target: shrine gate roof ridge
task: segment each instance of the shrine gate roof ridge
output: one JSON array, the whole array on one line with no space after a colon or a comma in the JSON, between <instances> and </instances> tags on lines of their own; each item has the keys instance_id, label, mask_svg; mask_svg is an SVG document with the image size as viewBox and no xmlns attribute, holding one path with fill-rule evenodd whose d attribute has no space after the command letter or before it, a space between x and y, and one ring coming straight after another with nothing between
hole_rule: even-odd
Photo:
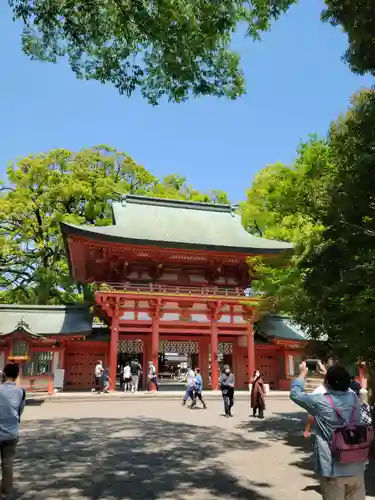
<instances>
[{"instance_id":1,"label":"shrine gate roof ridge","mask_svg":"<svg viewBox=\"0 0 375 500\"><path fill-rule=\"evenodd\" d=\"M274 315L269 315L264 321L261 325L260 329L263 334L269 337L285 340L291 340L296 341L305 342L307 339L302 330L296 324L292 322L290 318L284 316Z\"/></svg>"},{"instance_id":2,"label":"shrine gate roof ridge","mask_svg":"<svg viewBox=\"0 0 375 500\"><path fill-rule=\"evenodd\" d=\"M113 219L113 226L77 225L62 223L61 228L64 236L78 236L91 239L126 244L159 246L165 248L180 248L210 250L225 252L275 254L294 248L291 243L278 241L254 236L248 233L242 225L240 216L235 213L235 207L230 205L155 198L132 195L125 195L121 202L112 203Z\"/></svg>"},{"instance_id":3,"label":"shrine gate roof ridge","mask_svg":"<svg viewBox=\"0 0 375 500\"><path fill-rule=\"evenodd\" d=\"M16 331L20 325L26 325L24 329L35 336L89 334L92 329L92 315L88 306L82 305L55 306L53 305L30 305L0 304L0 335L5 335Z\"/></svg>"}]
</instances>

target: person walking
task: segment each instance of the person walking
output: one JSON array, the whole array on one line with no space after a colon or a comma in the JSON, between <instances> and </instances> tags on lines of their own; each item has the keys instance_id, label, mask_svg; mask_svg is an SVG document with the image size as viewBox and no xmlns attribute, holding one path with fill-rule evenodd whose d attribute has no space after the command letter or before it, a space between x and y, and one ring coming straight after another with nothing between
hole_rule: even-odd
<instances>
[{"instance_id":1,"label":"person walking","mask_svg":"<svg viewBox=\"0 0 375 500\"><path fill-rule=\"evenodd\" d=\"M108 394L110 386L110 381L109 370L107 367L104 371L103 376L103 392Z\"/></svg>"},{"instance_id":2,"label":"person walking","mask_svg":"<svg viewBox=\"0 0 375 500\"><path fill-rule=\"evenodd\" d=\"M95 364L94 373L95 383L95 387L92 391L93 393L100 394L103 390L104 385L103 382L104 370L103 365L101 360L98 360L96 366Z\"/></svg>"},{"instance_id":3,"label":"person walking","mask_svg":"<svg viewBox=\"0 0 375 500\"><path fill-rule=\"evenodd\" d=\"M228 418L233 416L231 411L234 404L234 398L235 376L231 371L230 366L226 364L223 367L221 375L220 374L219 385L221 390L224 403L225 416Z\"/></svg>"},{"instance_id":4,"label":"person walking","mask_svg":"<svg viewBox=\"0 0 375 500\"><path fill-rule=\"evenodd\" d=\"M150 392L151 385L152 383L155 387L156 391L158 391L159 390L158 385L156 372L156 368L153 362L154 361L149 361L149 367L148 378L147 391Z\"/></svg>"},{"instance_id":5,"label":"person walking","mask_svg":"<svg viewBox=\"0 0 375 500\"><path fill-rule=\"evenodd\" d=\"M195 407L197 398L199 399L202 404L204 409L208 409L207 408L206 404L203 398L203 379L200 373L200 368L196 367L198 368L195 368L195 382L194 389L193 402L191 406L191 408Z\"/></svg>"},{"instance_id":6,"label":"person walking","mask_svg":"<svg viewBox=\"0 0 375 500\"><path fill-rule=\"evenodd\" d=\"M358 397L349 390L350 382L350 375L344 367L339 365L333 365L327 371L325 378L326 394L308 394L304 392L305 378L307 374L306 361L300 364L300 375L291 385L290 399L314 417L317 426L315 464L316 472L320 479L322 496L324 500L365 500L364 470L373 436L373 428L361 424L361 407ZM347 441L345 437L350 429L351 440ZM361 443L361 448L356 447L357 441Z\"/></svg>"},{"instance_id":7,"label":"person walking","mask_svg":"<svg viewBox=\"0 0 375 500\"><path fill-rule=\"evenodd\" d=\"M265 392L264 383L260 373L257 369L253 375L252 387L251 394L251 407L253 410L253 417L255 417L258 410L258 415L260 419L264 419L265 401Z\"/></svg>"},{"instance_id":8,"label":"person walking","mask_svg":"<svg viewBox=\"0 0 375 500\"><path fill-rule=\"evenodd\" d=\"M132 381L131 368L129 362L127 362L124 367L123 373L124 383L124 392L128 392L129 391L132 389Z\"/></svg>"},{"instance_id":9,"label":"person walking","mask_svg":"<svg viewBox=\"0 0 375 500\"><path fill-rule=\"evenodd\" d=\"M0 385L0 412L1 416L0 423L0 448L2 475L1 488L1 500L7 500L10 496L13 485L13 466L18 438L20 421L25 405L25 391L15 384L19 374L19 366L13 363L6 365L3 371L3 384Z\"/></svg>"},{"instance_id":10,"label":"person walking","mask_svg":"<svg viewBox=\"0 0 375 500\"><path fill-rule=\"evenodd\" d=\"M192 402L192 407L194 403L194 398L195 378L195 374L192 368L188 368L187 372L186 383L186 389L185 393L183 397L183 403L182 401L183 406L185 406L188 399L190 398Z\"/></svg>"},{"instance_id":11,"label":"person walking","mask_svg":"<svg viewBox=\"0 0 375 500\"><path fill-rule=\"evenodd\" d=\"M139 362L135 359L134 359L131 364L131 368L132 388L132 393L138 392L139 382L139 380L143 373L142 368Z\"/></svg>"}]
</instances>

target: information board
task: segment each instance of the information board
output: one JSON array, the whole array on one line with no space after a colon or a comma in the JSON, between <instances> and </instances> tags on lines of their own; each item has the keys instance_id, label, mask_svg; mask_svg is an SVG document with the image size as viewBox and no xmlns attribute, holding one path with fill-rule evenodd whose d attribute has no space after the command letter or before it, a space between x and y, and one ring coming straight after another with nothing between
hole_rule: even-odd
<instances>
[{"instance_id":1,"label":"information board","mask_svg":"<svg viewBox=\"0 0 375 500\"><path fill-rule=\"evenodd\" d=\"M64 381L65 371L64 369L55 369L54 376L54 389L63 389L64 385Z\"/></svg>"}]
</instances>

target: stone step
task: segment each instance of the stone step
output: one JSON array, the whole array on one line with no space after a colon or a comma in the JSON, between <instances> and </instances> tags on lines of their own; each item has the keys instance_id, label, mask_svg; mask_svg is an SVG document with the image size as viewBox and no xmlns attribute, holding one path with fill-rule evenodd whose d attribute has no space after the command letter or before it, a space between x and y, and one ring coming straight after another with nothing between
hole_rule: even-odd
<instances>
[{"instance_id":1,"label":"stone step","mask_svg":"<svg viewBox=\"0 0 375 500\"><path fill-rule=\"evenodd\" d=\"M88 392L70 393L68 392L56 393L52 395L44 394L27 395L27 405L36 405L43 402L60 403L90 402L107 401L115 401L119 402L130 401L134 402L139 401L149 401L158 402L165 401L182 400L184 393L183 391L168 391L164 392L159 392L146 393L140 392L134 394L118 392L98 395ZM289 397L289 391L270 391L266 398L279 399L285 399ZM205 400L209 401L221 399L221 391L205 391L204 396ZM237 391L234 398L239 401L249 401L250 395L248 391Z\"/></svg>"}]
</instances>

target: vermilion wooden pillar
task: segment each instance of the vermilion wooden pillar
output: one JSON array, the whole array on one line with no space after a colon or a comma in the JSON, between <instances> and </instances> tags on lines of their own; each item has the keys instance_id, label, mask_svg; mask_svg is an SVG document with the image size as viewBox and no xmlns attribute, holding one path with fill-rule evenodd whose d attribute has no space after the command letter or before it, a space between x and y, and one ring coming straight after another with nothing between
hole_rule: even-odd
<instances>
[{"instance_id":1,"label":"vermilion wooden pillar","mask_svg":"<svg viewBox=\"0 0 375 500\"><path fill-rule=\"evenodd\" d=\"M209 339L206 335L199 340L199 363L200 371L203 381L203 387L208 389L209 383Z\"/></svg>"},{"instance_id":2,"label":"vermilion wooden pillar","mask_svg":"<svg viewBox=\"0 0 375 500\"><path fill-rule=\"evenodd\" d=\"M119 308L117 304L113 311L111 326L110 352L109 366L110 378L110 390L116 391L117 362L118 358L118 351L119 329Z\"/></svg>"},{"instance_id":3,"label":"vermilion wooden pillar","mask_svg":"<svg viewBox=\"0 0 375 500\"><path fill-rule=\"evenodd\" d=\"M241 364L242 357L239 346L238 345L238 341L236 337L234 337L232 341L232 362L233 366L232 369L235 376L236 383L236 387L238 388L242 388L243 386L244 378L242 374L242 368Z\"/></svg>"},{"instance_id":4,"label":"vermilion wooden pillar","mask_svg":"<svg viewBox=\"0 0 375 500\"><path fill-rule=\"evenodd\" d=\"M143 378L143 383L142 387L145 391L147 389L148 377L151 348L151 336L147 336L144 340L143 347Z\"/></svg>"},{"instance_id":5,"label":"vermilion wooden pillar","mask_svg":"<svg viewBox=\"0 0 375 500\"><path fill-rule=\"evenodd\" d=\"M212 390L218 390L219 369L218 364L219 345L218 344L218 326L217 322L219 318L220 303L219 305L218 303L213 311L211 323L211 384Z\"/></svg>"},{"instance_id":6,"label":"vermilion wooden pillar","mask_svg":"<svg viewBox=\"0 0 375 500\"><path fill-rule=\"evenodd\" d=\"M160 303L157 303L153 312L152 324L151 347L151 360L155 366L157 379L158 379L159 371L158 361L159 357L159 339L160 341L159 333L160 311ZM155 385L151 383L150 388L151 391L155 391L156 389Z\"/></svg>"},{"instance_id":7,"label":"vermilion wooden pillar","mask_svg":"<svg viewBox=\"0 0 375 500\"><path fill-rule=\"evenodd\" d=\"M253 324L249 322L247 332L247 338L248 360L248 383L250 384L252 383L252 379L255 368L255 354L254 333Z\"/></svg>"}]
</instances>

